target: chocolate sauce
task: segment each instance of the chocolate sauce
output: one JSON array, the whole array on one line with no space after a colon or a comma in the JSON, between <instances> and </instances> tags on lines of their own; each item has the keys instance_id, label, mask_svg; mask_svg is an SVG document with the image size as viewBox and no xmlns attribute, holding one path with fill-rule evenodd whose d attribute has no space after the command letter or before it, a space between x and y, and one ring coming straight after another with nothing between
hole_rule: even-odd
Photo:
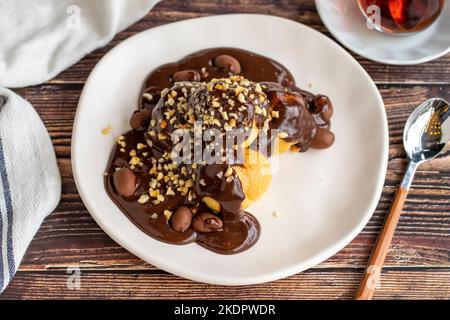
<instances>
[{"instance_id":1,"label":"chocolate sauce","mask_svg":"<svg viewBox=\"0 0 450 320\"><path fill-rule=\"evenodd\" d=\"M222 78L229 77L232 73L214 67L213 62L217 56L225 54L235 57L241 64L241 75L250 80L256 82L273 82L278 83L285 87L290 87L295 86L295 82L291 73L281 64L269 58L244 50L232 48L214 48L200 51L187 56L179 61L163 65L152 71L148 76L143 86L143 91L149 90L154 93L173 86L172 75L179 71L188 70L197 70L201 75L201 81L209 81L214 78ZM141 108L148 107L152 108L155 104L149 103L144 97L140 101ZM203 73L201 68L205 68Z\"/></svg>"},{"instance_id":2,"label":"chocolate sauce","mask_svg":"<svg viewBox=\"0 0 450 320\"><path fill-rule=\"evenodd\" d=\"M208 82L214 79L227 78L232 75L229 70L220 69L214 66L214 59L221 55L230 55L240 62L240 75L255 83L261 83L268 102L261 99L261 108L277 112L278 117L269 123L270 129L277 129L285 133L284 140L290 144L298 146L301 151L306 151L315 137L318 128L329 129L332 108L331 103L319 109L313 94L297 88L290 72L278 62L254 53L234 48L215 48L201 51L190 55L177 62L163 65L151 72L144 83L138 109L152 111L153 125L146 121L139 128L128 131L122 138L127 143L117 145L111 156L105 177L105 186L108 194L118 207L143 231L158 240L173 244L184 244L194 242L212 251L223 254L234 254L248 249L258 240L260 233L260 225L254 216L242 210L242 202L246 198L239 178L234 171L228 176L220 175L227 170L228 164L184 165L172 167L168 156L172 147L170 139L160 138L169 136L175 129L172 123L166 123L163 114L168 111L164 102L168 95L163 90L171 87L180 96L184 87L197 91L197 99L192 95L187 103L188 108L207 102L201 101L208 93L203 93L195 81L188 85L174 85L172 76L178 72L177 77L187 75L198 81L199 74L202 82ZM220 205L220 212L216 213L223 220L223 227L219 230L211 232L197 232L192 226L185 232L174 231L165 215L166 210L174 212L180 206L190 207L194 215L200 212L212 212L203 202L204 198L211 198ZM155 184L156 172L169 165L171 174L189 182L189 177L196 177L189 184L185 181L184 195L177 193L161 202L144 199L145 203L140 203L141 196L148 193L149 185ZM139 161L131 167L137 178L137 186L134 195L130 197L123 197L118 193L114 184L113 175L117 168L130 167L130 155L135 155ZM255 114L253 105L249 104L245 112L238 112L237 122L251 128L251 122L262 128L265 118ZM180 189L178 184L174 184L174 179L158 180L159 189L166 190ZM176 123L183 123L187 119L177 116ZM251 91L253 96L257 96L259 91ZM136 149L137 145L148 146ZM221 122L219 128L225 123Z\"/></svg>"}]
</instances>

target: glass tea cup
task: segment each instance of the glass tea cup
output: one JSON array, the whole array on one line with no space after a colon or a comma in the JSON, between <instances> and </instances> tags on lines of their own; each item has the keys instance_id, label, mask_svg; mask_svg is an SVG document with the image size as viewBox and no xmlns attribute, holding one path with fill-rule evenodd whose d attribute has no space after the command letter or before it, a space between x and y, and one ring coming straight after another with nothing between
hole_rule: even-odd
<instances>
[{"instance_id":1,"label":"glass tea cup","mask_svg":"<svg viewBox=\"0 0 450 320\"><path fill-rule=\"evenodd\" d=\"M363 14L366 18L371 20L373 27L378 31L394 35L409 35L423 30L433 24L439 16L443 8L445 0L358 0L359 6Z\"/></svg>"}]
</instances>

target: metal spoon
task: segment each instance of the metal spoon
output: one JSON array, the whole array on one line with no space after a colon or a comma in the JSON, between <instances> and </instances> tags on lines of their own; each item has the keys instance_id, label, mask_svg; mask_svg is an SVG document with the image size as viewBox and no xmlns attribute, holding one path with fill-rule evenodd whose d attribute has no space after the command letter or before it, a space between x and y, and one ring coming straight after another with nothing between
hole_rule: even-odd
<instances>
[{"instance_id":1,"label":"metal spoon","mask_svg":"<svg viewBox=\"0 0 450 320\"><path fill-rule=\"evenodd\" d=\"M389 213L386 218L384 225L379 235L355 298L359 300L367 300L372 298L380 276L382 268L403 207L417 167L424 162L432 159L450 154L448 143L450 140L450 104L445 100L438 98L434 98L426 101L419 105L409 117L405 125L403 138L405 150L407 154L409 163L399 189L395 196L394 201Z\"/></svg>"}]
</instances>

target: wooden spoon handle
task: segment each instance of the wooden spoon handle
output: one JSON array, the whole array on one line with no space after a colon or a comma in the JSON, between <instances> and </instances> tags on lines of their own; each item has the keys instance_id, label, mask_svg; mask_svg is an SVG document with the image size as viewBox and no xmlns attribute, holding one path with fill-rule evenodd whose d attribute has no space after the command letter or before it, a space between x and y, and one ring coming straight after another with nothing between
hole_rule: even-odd
<instances>
[{"instance_id":1,"label":"wooden spoon handle","mask_svg":"<svg viewBox=\"0 0 450 320\"><path fill-rule=\"evenodd\" d=\"M380 234L377 239L375 246L368 264L356 295L354 299L361 300L370 300L373 296L375 290L380 277L382 267L384 264L394 233L408 193L408 188L402 186L397 192L392 206Z\"/></svg>"}]
</instances>

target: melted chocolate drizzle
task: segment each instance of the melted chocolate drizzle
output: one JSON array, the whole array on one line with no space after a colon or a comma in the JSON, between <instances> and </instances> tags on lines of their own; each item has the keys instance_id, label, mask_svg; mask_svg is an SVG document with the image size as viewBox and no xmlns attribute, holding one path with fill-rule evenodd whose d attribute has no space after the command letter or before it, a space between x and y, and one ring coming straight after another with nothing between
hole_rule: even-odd
<instances>
[{"instance_id":1,"label":"melted chocolate drizzle","mask_svg":"<svg viewBox=\"0 0 450 320\"><path fill-rule=\"evenodd\" d=\"M226 169L227 164L213 164L198 166L195 170L196 179L194 187L196 198L190 200L185 196L178 194L157 205L150 202L144 205L137 202L139 195L146 192L151 179L148 173L152 165L150 159L159 159L171 148L168 143L147 135L147 126L136 129L124 133L124 140L128 142L122 151L117 145L112 153L104 180L107 193L119 208L145 233L163 242L174 244L184 244L194 242L212 251L223 254L234 254L250 248L260 237L260 225L254 216L242 210L241 204L245 197L239 177L228 181L223 177L218 177L217 173ZM148 76L143 86L138 108L149 110L156 117L157 102L160 101L162 89L173 87L172 75L178 71L195 70L202 75L201 81L207 82L214 78L228 78L231 74L214 66L213 61L217 56L225 54L235 57L240 63L242 76L251 81L263 83L266 89L264 90L272 109L279 112L279 117L270 122L270 128L279 130L287 134L286 141L298 145L301 151L306 151L315 135L318 127L329 129L329 119L323 119L314 109L313 94L297 88L290 72L278 62L257 54L239 49L229 48L213 48L194 53L177 62L163 65L152 71ZM211 211L201 200L208 196L220 204L221 211L219 215L223 221L223 230L205 233L196 232L192 226L185 232L174 231L163 214L164 210L174 211L180 206L189 206L194 212ZM137 177L138 185L134 196L127 198L120 195L114 186L113 175L117 167L129 167L129 153L138 143L147 144L150 138L153 147L137 151L143 165L133 170ZM142 97L145 92L154 96L151 100ZM200 184L201 178L205 183Z\"/></svg>"}]
</instances>

